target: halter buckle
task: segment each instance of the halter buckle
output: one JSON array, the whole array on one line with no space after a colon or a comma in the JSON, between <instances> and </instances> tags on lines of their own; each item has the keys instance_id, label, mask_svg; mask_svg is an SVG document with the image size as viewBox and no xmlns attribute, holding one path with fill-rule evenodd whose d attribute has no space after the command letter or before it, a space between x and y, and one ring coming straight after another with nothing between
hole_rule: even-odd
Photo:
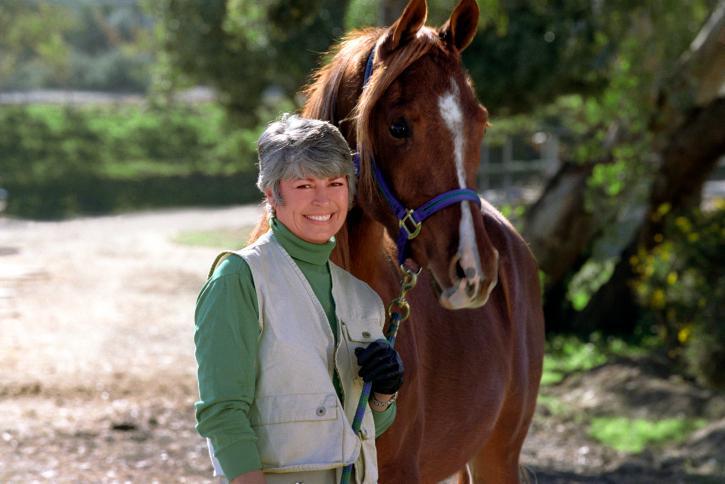
<instances>
[{"instance_id":1,"label":"halter buckle","mask_svg":"<svg viewBox=\"0 0 725 484\"><path fill-rule=\"evenodd\" d=\"M413 216L415 210L411 209L408 209L405 216L399 220L399 228L407 233L408 240L412 239L418 236L422 228L422 222L417 222Z\"/></svg>"}]
</instances>

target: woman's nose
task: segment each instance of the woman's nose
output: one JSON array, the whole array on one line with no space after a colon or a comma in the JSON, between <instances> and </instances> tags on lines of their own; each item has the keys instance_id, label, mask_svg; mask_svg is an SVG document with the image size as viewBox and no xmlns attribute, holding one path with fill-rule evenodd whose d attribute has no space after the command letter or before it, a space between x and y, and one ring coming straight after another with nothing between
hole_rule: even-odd
<instances>
[{"instance_id":1,"label":"woman's nose","mask_svg":"<svg viewBox=\"0 0 725 484\"><path fill-rule=\"evenodd\" d=\"M330 198L327 190L325 187L315 188L314 198L313 200L315 203L322 204L329 202Z\"/></svg>"}]
</instances>

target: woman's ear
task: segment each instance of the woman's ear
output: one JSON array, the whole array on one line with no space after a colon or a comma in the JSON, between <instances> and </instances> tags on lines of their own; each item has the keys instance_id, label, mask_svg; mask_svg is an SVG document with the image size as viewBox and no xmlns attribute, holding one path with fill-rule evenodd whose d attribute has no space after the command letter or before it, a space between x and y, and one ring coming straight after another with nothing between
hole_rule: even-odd
<instances>
[{"instance_id":1,"label":"woman's ear","mask_svg":"<svg viewBox=\"0 0 725 484\"><path fill-rule=\"evenodd\" d=\"M270 208L274 210L276 207L277 203L272 190L271 188L268 188L264 190L264 194L267 204Z\"/></svg>"}]
</instances>

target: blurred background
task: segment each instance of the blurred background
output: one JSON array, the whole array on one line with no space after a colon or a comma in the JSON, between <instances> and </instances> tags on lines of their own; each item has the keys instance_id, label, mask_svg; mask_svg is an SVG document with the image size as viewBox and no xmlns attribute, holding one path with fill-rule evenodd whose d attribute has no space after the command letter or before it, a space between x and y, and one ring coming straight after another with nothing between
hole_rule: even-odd
<instances>
[{"instance_id":1,"label":"blurred background","mask_svg":"<svg viewBox=\"0 0 725 484\"><path fill-rule=\"evenodd\" d=\"M241 245L258 215L255 140L268 121L302 106L301 90L332 44L353 28L393 23L407 2L397 0L4 0L0 1L0 368L0 480L201 481L210 477L203 442L194 434L191 408L195 395L191 313L207 267L218 250ZM492 123L481 147L479 192L510 218L527 239L540 264L548 337L544 381L524 461L543 482L719 482L725 477L725 4L722 0L546 1L480 0L479 34L462 56ZM453 0L431 0L428 24L441 26L455 6Z\"/></svg>"}]
</instances>

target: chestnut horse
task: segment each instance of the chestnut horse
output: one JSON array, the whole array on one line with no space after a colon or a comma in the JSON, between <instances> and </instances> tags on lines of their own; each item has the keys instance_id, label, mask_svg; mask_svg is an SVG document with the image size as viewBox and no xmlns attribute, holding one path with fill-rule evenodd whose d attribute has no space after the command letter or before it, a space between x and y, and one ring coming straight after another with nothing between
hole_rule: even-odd
<instances>
[{"instance_id":1,"label":"chestnut horse","mask_svg":"<svg viewBox=\"0 0 725 484\"><path fill-rule=\"evenodd\" d=\"M463 483L469 475L474 482L507 483L519 481L519 455L533 415L542 370L544 331L537 266L524 240L497 210L483 200L480 213L476 204L464 200L444 208L426 219L419 235L409 243L410 257L424 269L417 287L407 296L413 310L398 332L397 346L405 365L405 382L399 395L396 423L377 440L381 483L431 483L457 476ZM338 237L333 260L373 287L387 304L400 290L400 273L396 262L395 240L399 230L398 221L377 188L372 166L372 156L396 198L412 209L449 190L475 186L480 147L488 119L487 110L478 103L459 55L475 36L479 10L475 0L462 0L444 25L437 29L424 26L427 13L426 0L410 0L400 18L390 27L352 32L334 50L332 60L318 71L308 89L303 115L330 121L338 125L351 146L359 149L361 162L356 203ZM364 86L364 73L371 51L375 54L372 75ZM255 234L266 231L266 223L260 222Z\"/></svg>"}]
</instances>

